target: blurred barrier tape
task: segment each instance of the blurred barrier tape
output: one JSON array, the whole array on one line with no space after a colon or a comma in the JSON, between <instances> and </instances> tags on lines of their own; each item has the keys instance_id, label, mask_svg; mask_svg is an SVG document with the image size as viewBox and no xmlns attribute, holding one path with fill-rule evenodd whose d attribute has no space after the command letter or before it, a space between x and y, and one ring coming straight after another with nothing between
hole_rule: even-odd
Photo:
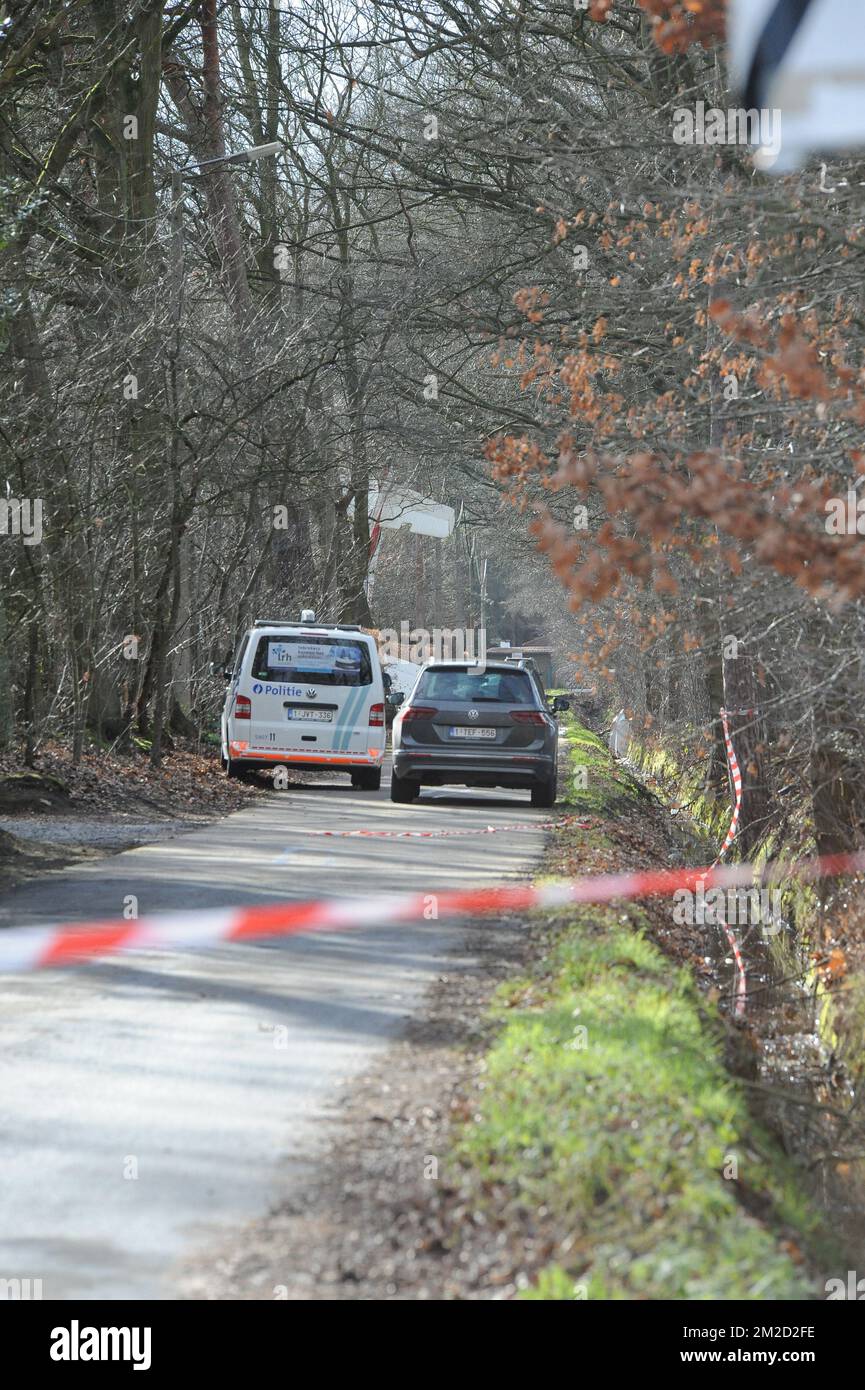
<instances>
[{"instance_id":1,"label":"blurred barrier tape","mask_svg":"<svg viewBox=\"0 0 865 1390\"><path fill-rule=\"evenodd\" d=\"M483 827L454 830L419 830L401 831L366 829L361 829L338 831L298 828L291 833L317 837L372 838L450 838L483 835L514 831L525 831L544 830L563 825L586 829L590 827L590 822L567 817L560 821L549 820L524 823L513 823L497 826L488 825Z\"/></svg>"},{"instance_id":2,"label":"blurred barrier tape","mask_svg":"<svg viewBox=\"0 0 865 1390\"><path fill-rule=\"evenodd\" d=\"M730 733L727 718L729 712L721 708L720 713L728 762L733 786L735 802L731 823L725 840L719 852L716 863L723 857L733 841L737 832L742 800L742 778Z\"/></svg>"},{"instance_id":3,"label":"blurred barrier tape","mask_svg":"<svg viewBox=\"0 0 865 1390\"><path fill-rule=\"evenodd\" d=\"M742 800L742 778L728 724L728 713L751 713L751 711L731 711L721 708L719 712L721 718L727 758L734 792L734 805L731 823L725 840L714 862L718 864L735 838L737 832ZM734 958L737 969L736 995L734 1009L735 1017L741 1017L745 1011L747 996L747 978L744 960L736 934L728 924L723 922L723 929Z\"/></svg>"},{"instance_id":4,"label":"blurred barrier tape","mask_svg":"<svg viewBox=\"0 0 865 1390\"><path fill-rule=\"evenodd\" d=\"M477 917L540 907L557 907L572 903L597 903L659 895L669 896L682 889L763 886L795 876L805 882L836 874L865 872L865 850L784 864L778 861L762 870L743 864L606 874L541 885L518 885L470 890L353 897L231 909L199 910L127 920L0 929L0 971L9 972L65 965L121 951L199 949L224 943L428 918Z\"/></svg>"},{"instance_id":5,"label":"blurred barrier tape","mask_svg":"<svg viewBox=\"0 0 865 1390\"><path fill-rule=\"evenodd\" d=\"M747 997L747 975L743 955L736 934L726 922L722 922L723 929L732 953L737 969L734 1008L734 1015L741 1018L745 1012Z\"/></svg>"}]
</instances>

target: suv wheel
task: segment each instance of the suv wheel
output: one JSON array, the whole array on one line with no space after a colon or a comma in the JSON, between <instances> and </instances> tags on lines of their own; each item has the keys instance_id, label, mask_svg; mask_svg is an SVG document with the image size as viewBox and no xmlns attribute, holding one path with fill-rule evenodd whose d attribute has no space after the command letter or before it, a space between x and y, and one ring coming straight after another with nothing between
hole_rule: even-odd
<instances>
[{"instance_id":1,"label":"suv wheel","mask_svg":"<svg viewBox=\"0 0 865 1390\"><path fill-rule=\"evenodd\" d=\"M534 785L531 789L531 805L535 807L550 808L555 804L557 789L557 778L553 776Z\"/></svg>"},{"instance_id":2,"label":"suv wheel","mask_svg":"<svg viewBox=\"0 0 865 1390\"><path fill-rule=\"evenodd\" d=\"M390 797L393 802L402 803L410 803L418 797L420 792L419 784L411 780L399 777L396 773L392 771L391 778Z\"/></svg>"},{"instance_id":3,"label":"suv wheel","mask_svg":"<svg viewBox=\"0 0 865 1390\"><path fill-rule=\"evenodd\" d=\"M351 774L351 782L353 787L362 790L371 791L375 791L379 790L381 782L381 769L375 769L358 771Z\"/></svg>"}]
</instances>

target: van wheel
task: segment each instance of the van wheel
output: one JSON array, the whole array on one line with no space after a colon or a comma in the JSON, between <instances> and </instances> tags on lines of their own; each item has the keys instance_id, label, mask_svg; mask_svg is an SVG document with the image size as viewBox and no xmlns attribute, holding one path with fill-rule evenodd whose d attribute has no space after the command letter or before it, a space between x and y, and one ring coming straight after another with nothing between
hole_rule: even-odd
<instances>
[{"instance_id":1,"label":"van wheel","mask_svg":"<svg viewBox=\"0 0 865 1390\"><path fill-rule=\"evenodd\" d=\"M228 758L223 760L223 767L227 778L247 781L250 776L250 770L237 761Z\"/></svg>"},{"instance_id":2,"label":"van wheel","mask_svg":"<svg viewBox=\"0 0 865 1390\"><path fill-rule=\"evenodd\" d=\"M361 790L372 791L376 791L380 789L381 779L381 771L378 767L377 769L365 770L352 773L351 778L352 786Z\"/></svg>"},{"instance_id":3,"label":"van wheel","mask_svg":"<svg viewBox=\"0 0 865 1390\"><path fill-rule=\"evenodd\" d=\"M531 806L550 809L555 803L557 790L557 779L553 777L534 785L531 789Z\"/></svg>"},{"instance_id":4,"label":"van wheel","mask_svg":"<svg viewBox=\"0 0 865 1390\"><path fill-rule=\"evenodd\" d=\"M390 796L392 802L401 803L409 803L416 799L420 793L419 783L400 777L393 771L391 775Z\"/></svg>"}]
</instances>

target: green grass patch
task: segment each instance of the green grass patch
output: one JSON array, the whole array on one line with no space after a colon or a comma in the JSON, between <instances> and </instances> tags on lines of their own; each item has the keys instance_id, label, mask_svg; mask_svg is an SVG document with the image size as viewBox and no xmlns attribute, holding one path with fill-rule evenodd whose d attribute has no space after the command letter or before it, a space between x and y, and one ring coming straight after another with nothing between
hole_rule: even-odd
<instances>
[{"instance_id":1,"label":"green grass patch","mask_svg":"<svg viewBox=\"0 0 865 1390\"><path fill-rule=\"evenodd\" d=\"M658 740L645 744L632 742L629 756L642 772L655 782L665 795L686 808L689 817L702 831L711 843L722 843L730 824L731 804L725 795L719 795L705 785L705 767L691 758L690 768L686 771L681 761Z\"/></svg>"},{"instance_id":2,"label":"green grass patch","mask_svg":"<svg viewBox=\"0 0 865 1390\"><path fill-rule=\"evenodd\" d=\"M483 1185L492 1183L522 1215L543 1210L571 1252L545 1269L527 1297L626 1299L795 1299L809 1296L809 1279L782 1243L781 1229L801 1243L811 1240L815 1223L784 1159L752 1123L741 1088L727 1075L689 975L673 967L638 929L618 923L612 910L583 909L553 936L531 976L501 988L493 1013L502 1029L487 1058L485 1085L477 1117L463 1132L461 1152ZM761 1210L761 1220L743 1206L742 1194ZM735 1165L739 1182L724 1177Z\"/></svg>"},{"instance_id":3,"label":"green grass patch","mask_svg":"<svg viewBox=\"0 0 865 1390\"><path fill-rule=\"evenodd\" d=\"M633 810L650 799L645 789L624 767L615 763L601 738L578 723L571 714L566 714L563 718L565 766L560 773L558 802L568 810L603 815L620 815Z\"/></svg>"},{"instance_id":4,"label":"green grass patch","mask_svg":"<svg viewBox=\"0 0 865 1390\"><path fill-rule=\"evenodd\" d=\"M552 1234L553 1255L522 1296L539 1299L792 1300L814 1295L812 1267L823 1251L821 1226L799 1186L796 1171L750 1114L744 1087L727 1073L722 1060L723 1025L685 970L676 966L648 939L640 909L584 906L541 920L529 973L500 987L490 1014L496 1037L486 1057L483 1086L473 1119L461 1131L458 1150L477 1203L521 1229L541 1225ZM577 759L585 758L597 774L591 808L615 814L623 799L633 812L640 801L597 737L574 725L567 737Z\"/></svg>"}]
</instances>

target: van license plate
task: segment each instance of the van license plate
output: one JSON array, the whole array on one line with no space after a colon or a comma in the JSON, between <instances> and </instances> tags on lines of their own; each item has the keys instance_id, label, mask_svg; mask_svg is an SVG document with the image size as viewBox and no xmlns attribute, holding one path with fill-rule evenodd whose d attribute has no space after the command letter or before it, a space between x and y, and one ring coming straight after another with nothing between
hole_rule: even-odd
<instances>
[{"instance_id":1,"label":"van license plate","mask_svg":"<svg viewBox=\"0 0 865 1390\"><path fill-rule=\"evenodd\" d=\"M452 737L485 739L495 739L496 735L496 728L453 726L449 728L449 735Z\"/></svg>"},{"instance_id":2,"label":"van license plate","mask_svg":"<svg viewBox=\"0 0 865 1390\"><path fill-rule=\"evenodd\" d=\"M287 712L289 720L299 720L315 722L332 722L332 711L320 709L310 709L290 708Z\"/></svg>"}]
</instances>

